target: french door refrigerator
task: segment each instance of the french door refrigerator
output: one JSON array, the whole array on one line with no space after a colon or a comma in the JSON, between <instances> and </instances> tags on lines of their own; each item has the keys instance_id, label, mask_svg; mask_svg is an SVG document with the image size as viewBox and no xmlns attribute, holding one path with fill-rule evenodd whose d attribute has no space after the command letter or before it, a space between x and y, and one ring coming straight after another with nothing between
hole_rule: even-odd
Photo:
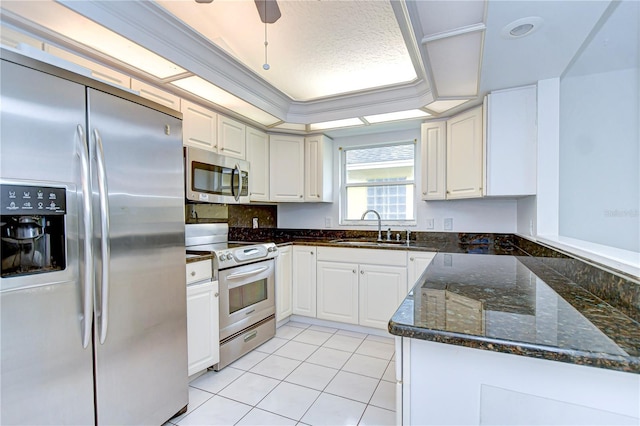
<instances>
[{"instance_id":1,"label":"french door refrigerator","mask_svg":"<svg viewBox=\"0 0 640 426\"><path fill-rule=\"evenodd\" d=\"M1 360L0 424L40 424L161 425L188 404L186 297L184 247L184 199L181 114L125 91L3 49L0 72L1 86L0 178L2 185L2 276L0 280Z\"/></svg>"}]
</instances>

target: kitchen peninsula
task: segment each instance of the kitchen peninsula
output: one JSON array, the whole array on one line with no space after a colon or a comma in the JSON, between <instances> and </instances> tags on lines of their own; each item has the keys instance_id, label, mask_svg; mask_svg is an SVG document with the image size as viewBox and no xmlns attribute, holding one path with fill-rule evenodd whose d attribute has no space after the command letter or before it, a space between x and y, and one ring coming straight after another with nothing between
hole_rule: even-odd
<instances>
[{"instance_id":1,"label":"kitchen peninsula","mask_svg":"<svg viewBox=\"0 0 640 426\"><path fill-rule=\"evenodd\" d=\"M562 263L575 263L572 259L535 258L523 252L521 256L505 256L439 253L417 282L389 323L389 331L397 336L396 355L402 361L397 369L397 398L403 400L397 412L403 424L638 424L640 404L640 329L637 322L557 272Z\"/></svg>"}]
</instances>

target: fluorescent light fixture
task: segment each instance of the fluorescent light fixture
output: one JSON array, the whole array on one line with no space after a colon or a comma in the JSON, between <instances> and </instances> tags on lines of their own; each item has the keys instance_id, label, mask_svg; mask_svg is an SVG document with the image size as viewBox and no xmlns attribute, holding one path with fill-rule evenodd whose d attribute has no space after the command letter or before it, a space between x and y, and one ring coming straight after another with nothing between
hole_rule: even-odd
<instances>
[{"instance_id":1,"label":"fluorescent light fixture","mask_svg":"<svg viewBox=\"0 0 640 426\"><path fill-rule=\"evenodd\" d=\"M304 124L290 123L283 123L272 127L275 129L291 130L300 131L306 131L306 125Z\"/></svg>"},{"instance_id":2,"label":"fluorescent light fixture","mask_svg":"<svg viewBox=\"0 0 640 426\"><path fill-rule=\"evenodd\" d=\"M328 129L337 128L358 126L365 124L358 118L351 118L347 119L337 120L332 121L313 123L309 124L309 130L311 131Z\"/></svg>"},{"instance_id":3,"label":"fluorescent light fixture","mask_svg":"<svg viewBox=\"0 0 640 426\"><path fill-rule=\"evenodd\" d=\"M86 18L55 2L3 1L2 7L41 26L60 34L70 39L161 79L184 73L186 70L108 29Z\"/></svg>"},{"instance_id":4,"label":"fluorescent light fixture","mask_svg":"<svg viewBox=\"0 0 640 426\"><path fill-rule=\"evenodd\" d=\"M412 110L408 110L389 113L366 116L363 117L366 121L373 124L378 123L393 121L403 120L408 119L421 118L430 116L430 114L424 111L417 109Z\"/></svg>"},{"instance_id":5,"label":"fluorescent light fixture","mask_svg":"<svg viewBox=\"0 0 640 426\"><path fill-rule=\"evenodd\" d=\"M462 99L458 100L439 100L431 103L424 107L430 110L437 113L441 113L458 106L464 103L468 102L469 99Z\"/></svg>"},{"instance_id":6,"label":"fluorescent light fixture","mask_svg":"<svg viewBox=\"0 0 640 426\"><path fill-rule=\"evenodd\" d=\"M275 116L271 115L209 82L197 76L193 76L173 81L170 83L197 96L235 112L256 122L268 126L282 121Z\"/></svg>"},{"instance_id":7,"label":"fluorescent light fixture","mask_svg":"<svg viewBox=\"0 0 640 426\"><path fill-rule=\"evenodd\" d=\"M444 97L473 97L477 95L483 38L483 31L479 31L437 40L427 43L426 47L438 95Z\"/></svg>"}]
</instances>

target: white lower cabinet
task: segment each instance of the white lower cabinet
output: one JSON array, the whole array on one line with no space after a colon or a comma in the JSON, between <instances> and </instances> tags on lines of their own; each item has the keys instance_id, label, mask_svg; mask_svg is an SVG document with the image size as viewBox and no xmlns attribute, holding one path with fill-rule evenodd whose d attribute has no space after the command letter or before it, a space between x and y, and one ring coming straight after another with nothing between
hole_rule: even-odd
<instances>
[{"instance_id":1,"label":"white lower cabinet","mask_svg":"<svg viewBox=\"0 0 640 426\"><path fill-rule=\"evenodd\" d=\"M365 264L360 266L359 301L360 312L359 313L359 325L376 328L387 329L387 325L390 319L406 295L407 277L407 267L371 265Z\"/></svg>"},{"instance_id":2,"label":"white lower cabinet","mask_svg":"<svg viewBox=\"0 0 640 426\"><path fill-rule=\"evenodd\" d=\"M427 267L431 263L437 252L423 252L407 251L407 293L411 290Z\"/></svg>"},{"instance_id":3,"label":"white lower cabinet","mask_svg":"<svg viewBox=\"0 0 640 426\"><path fill-rule=\"evenodd\" d=\"M382 329L386 329L389 320L406 295L407 275L405 251L324 247L318 247L317 252L317 292L318 318Z\"/></svg>"},{"instance_id":4,"label":"white lower cabinet","mask_svg":"<svg viewBox=\"0 0 640 426\"><path fill-rule=\"evenodd\" d=\"M292 293L292 246L280 247L278 251L278 257L276 258L275 269L276 322L280 321L286 318L293 314Z\"/></svg>"},{"instance_id":5,"label":"white lower cabinet","mask_svg":"<svg viewBox=\"0 0 640 426\"><path fill-rule=\"evenodd\" d=\"M359 320L359 287L358 264L318 261L317 264L317 317L322 319L354 324L358 324Z\"/></svg>"},{"instance_id":6,"label":"white lower cabinet","mask_svg":"<svg viewBox=\"0 0 640 426\"><path fill-rule=\"evenodd\" d=\"M211 281L211 260L187 264L187 333L188 355L188 374L192 375L219 362L219 326L218 281Z\"/></svg>"},{"instance_id":7,"label":"white lower cabinet","mask_svg":"<svg viewBox=\"0 0 640 426\"><path fill-rule=\"evenodd\" d=\"M316 317L316 247L310 246L294 246L292 252L293 268L292 266L293 289L292 293L293 297L293 314L312 317Z\"/></svg>"}]
</instances>

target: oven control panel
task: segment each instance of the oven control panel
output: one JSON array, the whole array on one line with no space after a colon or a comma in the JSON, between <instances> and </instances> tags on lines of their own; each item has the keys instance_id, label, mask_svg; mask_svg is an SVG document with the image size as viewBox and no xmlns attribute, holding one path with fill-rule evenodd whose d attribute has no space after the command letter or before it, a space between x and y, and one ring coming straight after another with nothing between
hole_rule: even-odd
<instances>
[{"instance_id":1,"label":"oven control panel","mask_svg":"<svg viewBox=\"0 0 640 426\"><path fill-rule=\"evenodd\" d=\"M218 260L218 267L223 268L250 263L259 260L271 259L278 255L278 250L274 243L266 243L262 244L259 244L224 250L216 251L216 256Z\"/></svg>"}]
</instances>

